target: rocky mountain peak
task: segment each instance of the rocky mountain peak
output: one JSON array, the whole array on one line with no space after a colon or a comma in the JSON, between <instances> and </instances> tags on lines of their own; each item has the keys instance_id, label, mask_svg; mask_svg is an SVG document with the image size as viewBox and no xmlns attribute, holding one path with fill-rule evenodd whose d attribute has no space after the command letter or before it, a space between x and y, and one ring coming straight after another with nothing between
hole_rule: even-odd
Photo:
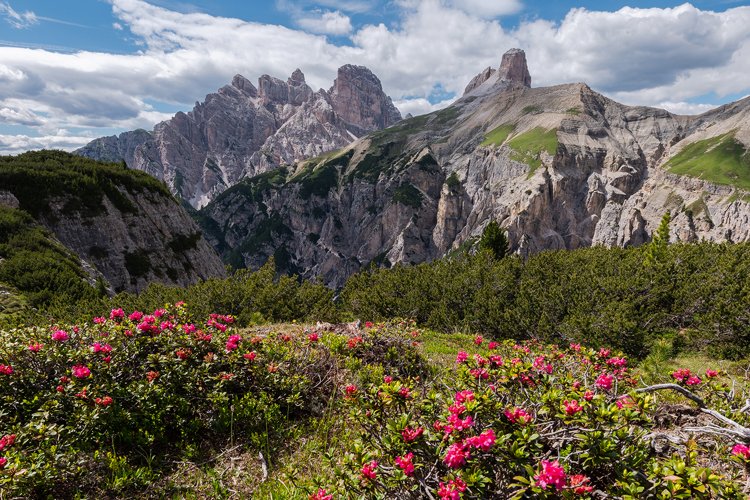
<instances>
[{"instance_id":1,"label":"rocky mountain peak","mask_svg":"<svg viewBox=\"0 0 750 500\"><path fill-rule=\"evenodd\" d=\"M359 136L372 131L388 127L401 120L401 114L393 104L391 99L384 93L379 78L364 66L346 65L339 68L337 77L333 86L329 91L334 110L352 133Z\"/></svg>"},{"instance_id":2,"label":"rocky mountain peak","mask_svg":"<svg viewBox=\"0 0 750 500\"><path fill-rule=\"evenodd\" d=\"M470 82L466 87L464 91L464 95L467 94L484 83L486 81L490 79L497 71L497 70L491 67L487 67L487 68L473 78Z\"/></svg>"},{"instance_id":3,"label":"rocky mountain peak","mask_svg":"<svg viewBox=\"0 0 750 500\"><path fill-rule=\"evenodd\" d=\"M503 54L501 64L498 72L500 80L520 84L526 87L531 87L531 77L528 68L525 53L522 49L514 48Z\"/></svg>"},{"instance_id":4,"label":"rocky mountain peak","mask_svg":"<svg viewBox=\"0 0 750 500\"><path fill-rule=\"evenodd\" d=\"M288 80L288 84L291 85L297 86L305 83L305 77L302 71L298 68L292 73L292 74L290 78Z\"/></svg>"},{"instance_id":5,"label":"rocky mountain peak","mask_svg":"<svg viewBox=\"0 0 750 500\"><path fill-rule=\"evenodd\" d=\"M237 89L253 97L257 97L257 89L248 79L241 75L237 73L232 80L231 85Z\"/></svg>"}]
</instances>

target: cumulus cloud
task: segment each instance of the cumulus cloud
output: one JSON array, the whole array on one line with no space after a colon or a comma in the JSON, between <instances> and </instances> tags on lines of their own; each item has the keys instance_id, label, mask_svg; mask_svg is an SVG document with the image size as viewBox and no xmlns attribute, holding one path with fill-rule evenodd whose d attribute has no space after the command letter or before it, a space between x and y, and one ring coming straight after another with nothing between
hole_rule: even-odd
<instances>
[{"instance_id":1,"label":"cumulus cloud","mask_svg":"<svg viewBox=\"0 0 750 500\"><path fill-rule=\"evenodd\" d=\"M189 109L192 103L227 83L238 72L252 79L264 73L282 77L301 67L313 88L329 88L340 65L348 63L367 65L378 77L404 114L427 112L447 104L444 93L459 95L469 80L486 66L498 67L502 53L511 47L525 48L534 86L582 81L624 103L663 106L678 113L703 111L705 106L694 104L696 97L708 94L722 96L749 93L750 55L750 7L738 7L719 13L701 10L688 4L668 9L621 9L612 13L575 9L559 22L538 19L521 22L514 30L506 30L494 16L514 11L521 3L514 0L392 0L400 8L398 23L367 25L352 31L348 12L371 7L378 2L362 0L297 1L297 5L319 10L315 22L327 29L305 29L322 33L351 33L351 44L337 45L317 33L194 12L178 12L140 0L111 0L116 22L129 31L141 45L140 53L118 54L87 52L64 53L47 49L0 46L0 85L3 89L0 122L18 124L40 122L40 135L49 136L54 128L150 128L167 114L156 112L148 103L164 103ZM435 103L436 87L443 90Z\"/></svg>"},{"instance_id":2,"label":"cumulus cloud","mask_svg":"<svg viewBox=\"0 0 750 500\"><path fill-rule=\"evenodd\" d=\"M4 1L0 3L0 17L4 18L6 22L16 29L24 29L37 23L38 19L35 13L31 11L19 12L13 9L9 3Z\"/></svg>"},{"instance_id":3,"label":"cumulus cloud","mask_svg":"<svg viewBox=\"0 0 750 500\"><path fill-rule=\"evenodd\" d=\"M494 18L505 15L514 14L520 11L523 6L520 0L451 0L451 5L464 11L484 18Z\"/></svg>"},{"instance_id":4,"label":"cumulus cloud","mask_svg":"<svg viewBox=\"0 0 750 500\"><path fill-rule=\"evenodd\" d=\"M75 136L67 135L63 131L53 135L39 136L17 135L0 135L0 151L3 154L18 154L29 150L44 149L55 149L72 150L81 147L93 139L91 136Z\"/></svg>"},{"instance_id":5,"label":"cumulus cloud","mask_svg":"<svg viewBox=\"0 0 750 500\"><path fill-rule=\"evenodd\" d=\"M340 35L344 35L350 33L352 29L351 19L347 16L338 11L330 11L324 12L316 11L297 19L297 24L302 28L313 33L321 34Z\"/></svg>"}]
</instances>

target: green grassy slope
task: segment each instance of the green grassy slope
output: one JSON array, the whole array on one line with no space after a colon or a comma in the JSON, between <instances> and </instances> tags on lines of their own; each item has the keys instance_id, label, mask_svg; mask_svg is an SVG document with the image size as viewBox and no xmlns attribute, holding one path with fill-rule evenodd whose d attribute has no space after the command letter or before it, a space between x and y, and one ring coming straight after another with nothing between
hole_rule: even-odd
<instances>
[{"instance_id":1,"label":"green grassy slope","mask_svg":"<svg viewBox=\"0 0 750 500\"><path fill-rule=\"evenodd\" d=\"M745 146L734 138L733 132L696 142L687 146L665 164L665 168L672 173L696 177L719 184L732 185L744 189L750 189L750 154Z\"/></svg>"}]
</instances>

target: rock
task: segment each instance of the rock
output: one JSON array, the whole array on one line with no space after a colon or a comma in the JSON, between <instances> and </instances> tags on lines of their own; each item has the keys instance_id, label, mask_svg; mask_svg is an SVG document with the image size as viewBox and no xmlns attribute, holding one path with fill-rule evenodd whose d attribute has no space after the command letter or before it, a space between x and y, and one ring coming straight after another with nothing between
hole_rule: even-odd
<instances>
[{"instance_id":1,"label":"rock","mask_svg":"<svg viewBox=\"0 0 750 500\"><path fill-rule=\"evenodd\" d=\"M492 77L498 71L493 68L488 67L473 78L470 82L466 87L464 91L464 95L468 94L473 90L481 85Z\"/></svg>"},{"instance_id":2,"label":"rock","mask_svg":"<svg viewBox=\"0 0 750 500\"><path fill-rule=\"evenodd\" d=\"M219 194L245 177L259 174L284 164L290 164L346 146L358 137L394 124L402 117L383 91L379 79L365 67L348 65L341 68L332 90L314 92L305 82L305 75L297 68L286 81L267 75L260 76L257 88L242 75L235 75L230 84L209 95L188 113L179 112L172 119L156 125L152 134L142 130L94 140L75 153L106 161L125 161L129 167L145 171L164 181L175 194L196 208L204 206Z\"/></svg>"},{"instance_id":3,"label":"rock","mask_svg":"<svg viewBox=\"0 0 750 500\"><path fill-rule=\"evenodd\" d=\"M8 191L0 190L0 207L15 209L19 208L19 201L12 193Z\"/></svg>"},{"instance_id":4,"label":"rock","mask_svg":"<svg viewBox=\"0 0 750 500\"><path fill-rule=\"evenodd\" d=\"M527 87L531 87L531 77L527 65L526 57L524 51L520 49L515 48L509 50L504 54L498 72L499 80L519 84Z\"/></svg>"}]
</instances>

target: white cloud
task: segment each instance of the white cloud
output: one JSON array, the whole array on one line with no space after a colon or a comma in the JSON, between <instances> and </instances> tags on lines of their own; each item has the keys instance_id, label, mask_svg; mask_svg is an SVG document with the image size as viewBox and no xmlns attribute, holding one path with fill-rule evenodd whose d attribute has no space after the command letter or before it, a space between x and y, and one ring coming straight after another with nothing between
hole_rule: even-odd
<instances>
[{"instance_id":1,"label":"white cloud","mask_svg":"<svg viewBox=\"0 0 750 500\"><path fill-rule=\"evenodd\" d=\"M39 136L17 135L0 135L0 153L5 155L16 154L35 149L55 149L72 150L80 147L88 143L93 138L89 136L74 136L66 135L63 131L59 131L55 135Z\"/></svg>"},{"instance_id":2,"label":"white cloud","mask_svg":"<svg viewBox=\"0 0 750 500\"><path fill-rule=\"evenodd\" d=\"M352 30L351 19L347 16L338 11L333 12L329 11L325 12L315 11L304 17L298 18L296 22L302 28L310 32L319 34L342 35L349 34Z\"/></svg>"},{"instance_id":3,"label":"white cloud","mask_svg":"<svg viewBox=\"0 0 750 500\"><path fill-rule=\"evenodd\" d=\"M444 108L451 104L456 99L448 99L434 104L425 98L415 98L411 99L395 100L394 104L401 112L403 116L410 114L416 116L433 112Z\"/></svg>"},{"instance_id":4,"label":"white cloud","mask_svg":"<svg viewBox=\"0 0 750 500\"><path fill-rule=\"evenodd\" d=\"M713 105L696 103L663 101L655 106L680 115L694 115L701 114L717 107Z\"/></svg>"},{"instance_id":5,"label":"white cloud","mask_svg":"<svg viewBox=\"0 0 750 500\"><path fill-rule=\"evenodd\" d=\"M521 0L451 0L450 4L455 7L460 9L468 13L484 18L494 18L510 14L514 14L520 11L523 7Z\"/></svg>"},{"instance_id":6,"label":"white cloud","mask_svg":"<svg viewBox=\"0 0 750 500\"><path fill-rule=\"evenodd\" d=\"M122 25L118 22L114 22L112 25L113 29L118 30L116 31L121 31L124 29Z\"/></svg>"},{"instance_id":7,"label":"white cloud","mask_svg":"<svg viewBox=\"0 0 750 500\"><path fill-rule=\"evenodd\" d=\"M18 12L12 8L8 2L0 2L0 17L4 18L6 22L16 29L21 29L26 28L37 23L38 19L35 13L31 11Z\"/></svg>"},{"instance_id":8,"label":"white cloud","mask_svg":"<svg viewBox=\"0 0 750 500\"><path fill-rule=\"evenodd\" d=\"M498 67L502 53L512 47L525 48L534 86L581 81L627 104L663 106L680 113L705 110L705 106L693 104L698 96L714 93L719 97L750 92L750 31L750 7L739 7L719 13L703 11L688 4L668 9L622 9L615 12L597 12L576 8L558 23L540 19L522 22L513 32L505 29L492 15L513 8L514 1L485 2L478 0L392 0L401 8L397 24L364 25L351 34L351 45L336 46L322 36L299 30L194 12L177 12L139 0L111 0L117 23L130 31L142 45L141 52L127 55L89 52L63 53L47 49L0 46L0 108L7 108L0 117L5 123L41 122L39 135L52 136L55 130L87 127L95 134L97 128L148 128L168 115L154 111L147 103L160 102L187 109L197 100L227 83L236 72L253 79L264 73L282 77L301 67L313 88L329 88L339 66L348 63L366 65L379 77L404 114L429 112L446 103L432 104L427 100L437 86L458 96L471 78L486 66ZM341 13L374 5L371 1L300 2L309 8L334 7L328 32L335 29L343 33L349 18ZM487 10L470 9L469 5L484 5Z\"/></svg>"}]
</instances>

